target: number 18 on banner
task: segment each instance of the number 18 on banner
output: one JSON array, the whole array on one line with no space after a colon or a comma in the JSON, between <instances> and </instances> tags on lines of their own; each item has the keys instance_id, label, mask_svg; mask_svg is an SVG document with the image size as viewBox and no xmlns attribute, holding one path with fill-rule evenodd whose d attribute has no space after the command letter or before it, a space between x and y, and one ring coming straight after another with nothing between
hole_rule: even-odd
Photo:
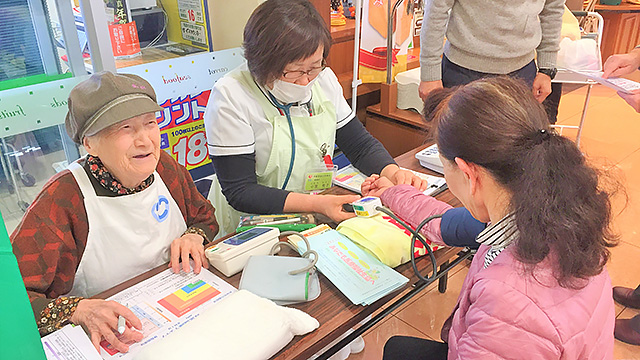
<instances>
[{"instance_id":1,"label":"number 18 on banner","mask_svg":"<svg viewBox=\"0 0 640 360\"><path fill-rule=\"evenodd\" d=\"M206 91L196 96L189 96L173 101L168 100L159 105L166 109L158 118L161 134L161 149L172 155L176 161L190 170L209 163L209 159L203 118L204 112L210 91Z\"/></svg>"}]
</instances>

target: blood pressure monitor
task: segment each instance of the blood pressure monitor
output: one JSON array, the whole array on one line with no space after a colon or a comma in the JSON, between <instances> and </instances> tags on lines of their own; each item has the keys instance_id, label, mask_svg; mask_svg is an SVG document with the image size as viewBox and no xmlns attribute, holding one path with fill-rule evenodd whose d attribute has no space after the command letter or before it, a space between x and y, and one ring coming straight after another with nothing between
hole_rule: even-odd
<instances>
[{"instance_id":1,"label":"blood pressure monitor","mask_svg":"<svg viewBox=\"0 0 640 360\"><path fill-rule=\"evenodd\" d=\"M268 255L273 245L277 243L280 233L279 228L265 227L255 227L235 235L205 250L205 254L210 263L227 277L232 276L242 270L246 264L250 256L255 255Z\"/></svg>"},{"instance_id":2,"label":"blood pressure monitor","mask_svg":"<svg viewBox=\"0 0 640 360\"><path fill-rule=\"evenodd\" d=\"M374 216L380 212L377 209L377 207L382 207L381 201L378 197L368 196L356 201L352 203L353 209L358 217L370 217Z\"/></svg>"}]
</instances>

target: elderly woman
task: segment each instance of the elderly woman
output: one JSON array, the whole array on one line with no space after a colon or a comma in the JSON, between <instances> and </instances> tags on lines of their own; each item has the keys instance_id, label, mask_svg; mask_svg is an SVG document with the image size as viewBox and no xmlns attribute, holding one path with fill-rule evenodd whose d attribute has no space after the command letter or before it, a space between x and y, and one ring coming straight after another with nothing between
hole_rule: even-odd
<instances>
[{"instance_id":1,"label":"elderly woman","mask_svg":"<svg viewBox=\"0 0 640 360\"><path fill-rule=\"evenodd\" d=\"M140 321L128 308L115 302L88 298L168 261L174 272L190 271L189 257L193 257L195 274L208 265L204 253L203 243L214 236L218 229L213 207L197 190L188 172L159 147L160 135L155 113L163 109L157 105L154 91L148 82L138 76L103 72L94 75L76 86L70 93L66 128L71 138L86 149L87 155L50 179L36 198L11 237L12 243L41 334L51 332L69 322L83 325L89 332L96 349L103 338L122 353L128 351L127 343L142 339ZM119 315L127 320L127 328L121 336L115 336Z\"/></svg>"},{"instance_id":2,"label":"elderly woman","mask_svg":"<svg viewBox=\"0 0 640 360\"><path fill-rule=\"evenodd\" d=\"M222 235L237 228L240 212L264 214L288 212L315 212L325 214L337 222L355 215L342 211L342 205L356 200L358 196L313 196L305 193L305 181L332 156L336 143L358 170L369 175L373 173L382 174L398 184L410 184L423 189L428 184L408 171L400 169L382 145L366 131L345 100L342 88L335 74L325 65L331 43L331 35L322 18L307 0L266 0L252 13L244 29L244 54L247 62L218 81L213 88L205 116L205 123L209 148L216 174L209 197L216 208Z\"/></svg>"}]
</instances>

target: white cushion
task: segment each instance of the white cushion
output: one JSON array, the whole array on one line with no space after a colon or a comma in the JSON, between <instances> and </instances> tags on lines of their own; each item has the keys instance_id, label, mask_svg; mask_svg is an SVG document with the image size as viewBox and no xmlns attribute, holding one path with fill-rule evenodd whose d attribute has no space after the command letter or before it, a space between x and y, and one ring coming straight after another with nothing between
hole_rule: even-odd
<instances>
[{"instance_id":1,"label":"white cushion","mask_svg":"<svg viewBox=\"0 0 640 360\"><path fill-rule=\"evenodd\" d=\"M195 319L165 338L147 346L136 356L136 360L191 359L231 359L246 360L270 358L290 342L294 336L308 333L319 327L318 321L300 310L279 306L269 300L257 296L245 290L239 290L210 308Z\"/></svg>"}]
</instances>

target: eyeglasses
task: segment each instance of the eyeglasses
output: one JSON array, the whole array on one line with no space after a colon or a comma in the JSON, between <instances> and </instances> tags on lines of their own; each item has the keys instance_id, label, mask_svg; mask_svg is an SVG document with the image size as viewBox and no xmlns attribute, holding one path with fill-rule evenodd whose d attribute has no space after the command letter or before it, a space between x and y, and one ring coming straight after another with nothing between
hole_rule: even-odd
<instances>
[{"instance_id":1,"label":"eyeglasses","mask_svg":"<svg viewBox=\"0 0 640 360\"><path fill-rule=\"evenodd\" d=\"M286 71L282 73L282 75L285 79L292 80L296 80L302 77L302 76L306 75L310 78L314 78L327 67L324 58L320 67L316 67L311 69L307 71Z\"/></svg>"}]
</instances>

